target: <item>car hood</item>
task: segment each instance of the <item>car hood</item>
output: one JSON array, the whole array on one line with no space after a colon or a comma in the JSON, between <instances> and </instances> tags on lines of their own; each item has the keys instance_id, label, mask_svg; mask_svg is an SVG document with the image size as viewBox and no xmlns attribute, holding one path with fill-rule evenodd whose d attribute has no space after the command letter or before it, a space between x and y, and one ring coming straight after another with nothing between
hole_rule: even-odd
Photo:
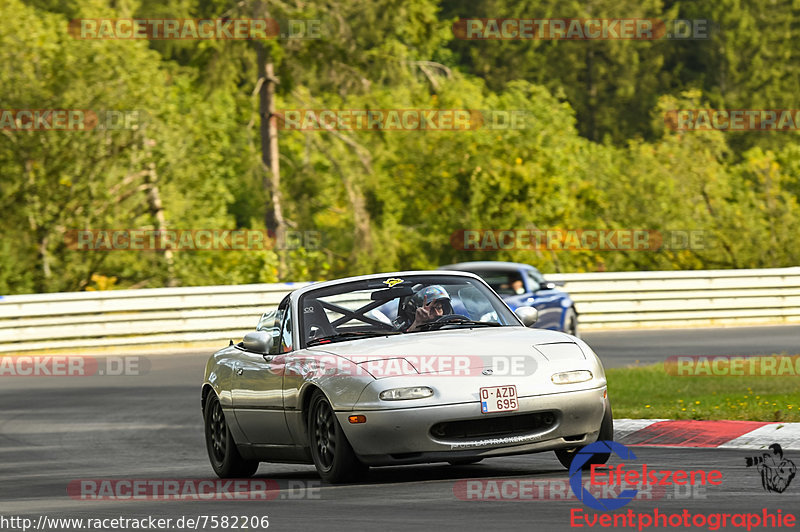
<instances>
[{"instance_id":1,"label":"car hood","mask_svg":"<svg viewBox=\"0 0 800 532\"><path fill-rule=\"evenodd\" d=\"M497 327L423 332L348 341L311 348L310 352L323 352L341 357L365 369L378 378L400 374L440 374L460 371L475 374L487 369L502 369L513 365L526 373L534 371L537 366L543 363L553 363L557 365L568 361L587 360L587 355L575 341L574 337L555 331L517 327Z\"/></svg>"}]
</instances>

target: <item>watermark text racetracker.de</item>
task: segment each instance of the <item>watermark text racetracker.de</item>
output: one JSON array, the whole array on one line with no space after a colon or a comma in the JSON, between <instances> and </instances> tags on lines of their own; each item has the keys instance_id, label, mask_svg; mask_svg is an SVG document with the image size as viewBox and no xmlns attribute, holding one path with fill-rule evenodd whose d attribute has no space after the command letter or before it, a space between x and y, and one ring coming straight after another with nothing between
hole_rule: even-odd
<instances>
[{"instance_id":1,"label":"watermark text racetracker.de","mask_svg":"<svg viewBox=\"0 0 800 532\"><path fill-rule=\"evenodd\" d=\"M457 481L453 488L454 494L458 499L466 501L578 501L570 486L569 479L469 479ZM637 490L634 500L656 501L661 500L702 500L707 498L707 487L701 484L673 484L669 485L649 484L642 482L621 485L609 484L594 484L589 480L585 480L582 486L597 498L614 498L624 489L633 488Z\"/></svg>"},{"instance_id":2,"label":"watermark text racetracker.de","mask_svg":"<svg viewBox=\"0 0 800 532\"><path fill-rule=\"evenodd\" d=\"M667 111L664 116L665 126L677 131L765 131L795 131L800 129L800 109L681 109Z\"/></svg>"},{"instance_id":3,"label":"watermark text racetracker.de","mask_svg":"<svg viewBox=\"0 0 800 532\"><path fill-rule=\"evenodd\" d=\"M463 18L453 23L452 30L456 38L470 40L570 40L574 41L597 40L646 40L675 39L684 40L709 38L713 23L707 19L680 19L670 20L639 18L556 18L546 19L524 18Z\"/></svg>"},{"instance_id":4,"label":"watermark text racetracker.de","mask_svg":"<svg viewBox=\"0 0 800 532\"><path fill-rule=\"evenodd\" d=\"M138 110L101 110L79 109L51 109L32 108L28 109L0 109L0 131L51 131L136 130L140 128L146 116L145 112Z\"/></svg>"},{"instance_id":5,"label":"watermark text racetracker.de","mask_svg":"<svg viewBox=\"0 0 800 532\"><path fill-rule=\"evenodd\" d=\"M162 530L246 529L256 530L269 528L270 522L269 515L214 515L199 514L170 518L149 515L145 516L85 517L61 517L46 515L40 515L35 517L23 516L0 516L0 530L21 531L38 530L42 531L73 530Z\"/></svg>"},{"instance_id":6,"label":"watermark text racetracker.de","mask_svg":"<svg viewBox=\"0 0 800 532\"><path fill-rule=\"evenodd\" d=\"M131 478L129 479L76 479L68 483L67 493L71 499L83 501L153 501L255 501L321 499L321 481L258 479L211 479L207 480L189 479L153 479Z\"/></svg>"},{"instance_id":7,"label":"watermark text racetracker.de","mask_svg":"<svg viewBox=\"0 0 800 532\"><path fill-rule=\"evenodd\" d=\"M664 369L668 375L683 377L730 377L747 376L770 377L795 377L800 376L800 355L764 355L742 356L718 355L713 356L699 355L687 355L683 356L669 356L664 363Z\"/></svg>"},{"instance_id":8,"label":"watermark text racetracker.de","mask_svg":"<svg viewBox=\"0 0 800 532\"><path fill-rule=\"evenodd\" d=\"M536 372L538 365L534 357L523 355L493 355L489 356L471 355L409 355L384 358L367 355L351 355L346 358L334 355L314 354L287 358L284 354L272 358L265 368L274 374L300 375L305 378L329 376L333 377L358 376L371 376L377 378L423 374L435 377L472 377L484 375L505 376L530 376ZM592 373L585 369L585 380L591 379ZM329 341L321 341L318 345L324 346Z\"/></svg>"},{"instance_id":9,"label":"watermark text racetracker.de","mask_svg":"<svg viewBox=\"0 0 800 532\"><path fill-rule=\"evenodd\" d=\"M326 131L331 130L360 131L465 131L482 129L495 130L522 130L530 127L532 114L525 110L417 109L408 108L386 109L329 109L289 109L278 111L275 115L278 129L302 131Z\"/></svg>"},{"instance_id":10,"label":"watermark text racetracker.de","mask_svg":"<svg viewBox=\"0 0 800 532\"><path fill-rule=\"evenodd\" d=\"M149 374L151 365L149 358L139 356L101 356L97 357L78 355L18 355L12 356L0 356L0 377L80 377L103 376L137 376Z\"/></svg>"},{"instance_id":11,"label":"watermark text racetracker.de","mask_svg":"<svg viewBox=\"0 0 800 532\"><path fill-rule=\"evenodd\" d=\"M281 38L318 39L322 37L323 21L315 19L304 19L278 20L271 18L247 18L233 19L228 17L213 19L194 19L182 18L154 19L146 18L130 19L122 18L72 19L68 25L68 32L74 39L93 40L257 40Z\"/></svg>"},{"instance_id":12,"label":"watermark text racetracker.de","mask_svg":"<svg viewBox=\"0 0 800 532\"><path fill-rule=\"evenodd\" d=\"M271 231L247 229L161 229L70 229L65 232L65 242L68 249L78 251L123 251L127 250L148 251L172 250L179 251L198 251L203 250L226 251L291 250L303 248L307 250L319 250L322 245L322 232L313 230L287 230L277 235Z\"/></svg>"},{"instance_id":13,"label":"watermark text racetracker.de","mask_svg":"<svg viewBox=\"0 0 800 532\"><path fill-rule=\"evenodd\" d=\"M551 250L580 251L584 250L605 251L626 250L635 251L684 250L701 250L710 247L708 232L703 230L660 230L628 229L481 229L461 229L452 233L450 237L451 244L454 249L469 251L526 250Z\"/></svg>"}]
</instances>

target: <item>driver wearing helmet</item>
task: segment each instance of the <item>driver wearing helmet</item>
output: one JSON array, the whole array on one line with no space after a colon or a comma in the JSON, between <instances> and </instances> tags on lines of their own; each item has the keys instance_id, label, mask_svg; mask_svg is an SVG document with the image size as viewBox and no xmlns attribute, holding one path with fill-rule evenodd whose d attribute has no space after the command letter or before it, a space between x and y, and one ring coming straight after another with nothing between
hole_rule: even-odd
<instances>
[{"instance_id":1,"label":"driver wearing helmet","mask_svg":"<svg viewBox=\"0 0 800 532\"><path fill-rule=\"evenodd\" d=\"M451 298L445 289L440 285L432 285L419 290L415 295L411 296L404 306L404 319L399 320L397 327L408 332L415 332L421 325L435 321L445 315L454 314L451 302Z\"/></svg>"}]
</instances>

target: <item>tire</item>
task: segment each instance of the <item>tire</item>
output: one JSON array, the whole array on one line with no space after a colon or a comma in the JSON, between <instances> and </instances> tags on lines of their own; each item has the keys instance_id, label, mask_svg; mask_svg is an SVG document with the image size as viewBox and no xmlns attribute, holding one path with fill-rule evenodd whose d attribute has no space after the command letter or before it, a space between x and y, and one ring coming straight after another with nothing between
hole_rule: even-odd
<instances>
[{"instance_id":1,"label":"tire","mask_svg":"<svg viewBox=\"0 0 800 532\"><path fill-rule=\"evenodd\" d=\"M613 415L610 404L606 402L606 410L601 425L598 437L598 441L614 441ZM576 454L584 446L581 446L570 449L559 449L554 451L559 461L565 468L569 469ZM593 465L601 465L607 463L610 457L610 453L597 453L581 467L584 470L588 470Z\"/></svg>"},{"instance_id":2,"label":"tire","mask_svg":"<svg viewBox=\"0 0 800 532\"><path fill-rule=\"evenodd\" d=\"M571 308L566 311L564 322L564 332L573 336L579 337L578 322L577 313Z\"/></svg>"},{"instance_id":3,"label":"tire","mask_svg":"<svg viewBox=\"0 0 800 532\"><path fill-rule=\"evenodd\" d=\"M241 457L229 429L218 397L212 391L207 400L204 413L206 447L213 470L221 478L249 478L255 473L259 465L259 461L246 460Z\"/></svg>"},{"instance_id":4,"label":"tire","mask_svg":"<svg viewBox=\"0 0 800 532\"><path fill-rule=\"evenodd\" d=\"M323 480L330 483L342 483L356 480L364 475L368 469L356 456L341 427L328 400L321 391L315 391L309 404L308 421L308 430L309 442L312 458L318 473Z\"/></svg>"},{"instance_id":5,"label":"tire","mask_svg":"<svg viewBox=\"0 0 800 532\"><path fill-rule=\"evenodd\" d=\"M455 466L469 465L481 462L484 459L480 458L467 458L463 459L452 460L448 461L449 464Z\"/></svg>"}]
</instances>

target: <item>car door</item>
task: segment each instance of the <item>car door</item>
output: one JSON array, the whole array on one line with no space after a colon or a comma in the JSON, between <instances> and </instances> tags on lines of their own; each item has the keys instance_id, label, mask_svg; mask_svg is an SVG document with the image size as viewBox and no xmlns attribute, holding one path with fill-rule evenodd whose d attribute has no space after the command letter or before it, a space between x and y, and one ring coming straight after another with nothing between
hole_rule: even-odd
<instances>
[{"instance_id":1,"label":"car door","mask_svg":"<svg viewBox=\"0 0 800 532\"><path fill-rule=\"evenodd\" d=\"M272 328L280 333L275 337L269 354L252 353L243 349L234 368L232 391L232 402L237 421L249 442L256 444L288 445L292 443L285 416L283 393L283 381L286 363L291 359L292 343L292 313L288 296L280 305Z\"/></svg>"},{"instance_id":2,"label":"car door","mask_svg":"<svg viewBox=\"0 0 800 532\"><path fill-rule=\"evenodd\" d=\"M533 306L539 311L539 319L535 325L536 328L561 329L561 321L563 292L552 288L547 288L545 279L537 270L530 269L525 271L526 282L529 291L533 292L531 299L531 306Z\"/></svg>"}]
</instances>

